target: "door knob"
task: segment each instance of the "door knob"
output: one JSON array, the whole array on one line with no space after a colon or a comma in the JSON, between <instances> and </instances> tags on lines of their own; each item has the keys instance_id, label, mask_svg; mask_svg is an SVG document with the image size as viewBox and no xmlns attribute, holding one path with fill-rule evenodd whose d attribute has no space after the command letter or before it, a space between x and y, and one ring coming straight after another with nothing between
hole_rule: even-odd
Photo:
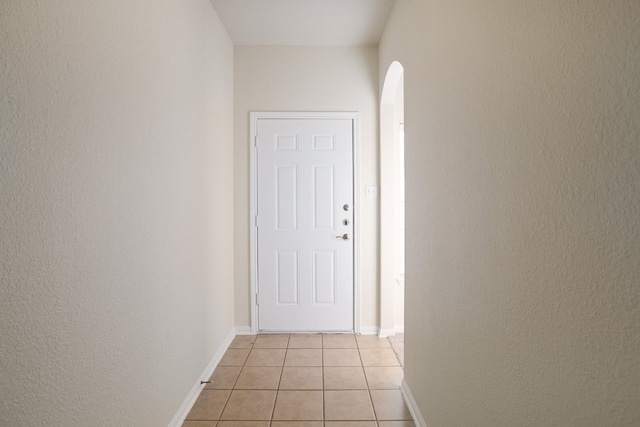
<instances>
[{"instance_id":1,"label":"door knob","mask_svg":"<svg viewBox=\"0 0 640 427\"><path fill-rule=\"evenodd\" d=\"M345 241L350 239L350 237L348 233L345 233L345 234L338 236L336 236L336 238L345 240Z\"/></svg>"}]
</instances>

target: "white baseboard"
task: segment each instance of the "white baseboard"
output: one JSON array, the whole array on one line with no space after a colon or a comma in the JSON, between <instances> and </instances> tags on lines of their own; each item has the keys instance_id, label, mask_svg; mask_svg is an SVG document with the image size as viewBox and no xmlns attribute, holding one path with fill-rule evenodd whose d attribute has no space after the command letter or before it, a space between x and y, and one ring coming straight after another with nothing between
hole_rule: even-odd
<instances>
[{"instance_id":1,"label":"white baseboard","mask_svg":"<svg viewBox=\"0 0 640 427\"><path fill-rule=\"evenodd\" d=\"M381 338L385 338L390 336L394 336L397 333L404 333L404 327L387 328L381 329L376 326L370 326L368 327L362 327L360 331L360 335L377 335Z\"/></svg>"},{"instance_id":2,"label":"white baseboard","mask_svg":"<svg viewBox=\"0 0 640 427\"><path fill-rule=\"evenodd\" d=\"M375 326L369 326L367 327L361 327L360 330L360 334L363 335L377 335L379 331L379 328Z\"/></svg>"},{"instance_id":3,"label":"white baseboard","mask_svg":"<svg viewBox=\"0 0 640 427\"><path fill-rule=\"evenodd\" d=\"M247 326L237 326L235 327L236 335L253 335L252 330L251 332L251 327Z\"/></svg>"},{"instance_id":4,"label":"white baseboard","mask_svg":"<svg viewBox=\"0 0 640 427\"><path fill-rule=\"evenodd\" d=\"M400 389L403 395L406 404L417 427L427 427L426 423L420 411L414 398L408 385L404 379L403 379L401 383Z\"/></svg>"},{"instance_id":5,"label":"white baseboard","mask_svg":"<svg viewBox=\"0 0 640 427\"><path fill-rule=\"evenodd\" d=\"M369 326L367 327L363 327L359 330L361 335L381 335L382 338L393 335L396 333L404 333L404 327L397 327L393 329L381 329L376 326ZM236 335L254 335L249 326L235 326ZM288 332L291 333L297 333L295 332ZM309 333L315 333L314 331ZM383 336L380 334L386 334Z\"/></svg>"},{"instance_id":6,"label":"white baseboard","mask_svg":"<svg viewBox=\"0 0 640 427\"><path fill-rule=\"evenodd\" d=\"M197 382L192 388L180 407L167 427L181 427L186 417L193 406L204 386L200 381L206 381L210 378L218 364L236 335L236 329L234 328L229 333L218 350L214 355Z\"/></svg>"},{"instance_id":7,"label":"white baseboard","mask_svg":"<svg viewBox=\"0 0 640 427\"><path fill-rule=\"evenodd\" d=\"M394 336L396 332L396 329L394 328L385 328L380 330L378 334L380 338L385 338L390 336Z\"/></svg>"}]
</instances>

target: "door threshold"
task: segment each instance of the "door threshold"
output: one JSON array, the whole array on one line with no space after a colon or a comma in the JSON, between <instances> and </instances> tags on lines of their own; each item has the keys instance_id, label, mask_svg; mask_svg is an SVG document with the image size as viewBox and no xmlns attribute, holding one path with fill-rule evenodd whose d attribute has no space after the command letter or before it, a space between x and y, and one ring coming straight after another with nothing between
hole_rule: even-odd
<instances>
[{"instance_id":1,"label":"door threshold","mask_svg":"<svg viewBox=\"0 0 640 427\"><path fill-rule=\"evenodd\" d=\"M326 331L307 331L295 330L291 331L285 330L281 331L267 330L259 330L256 334L262 334L266 335L271 334L355 334L354 330L342 331L330 331L332 330Z\"/></svg>"}]
</instances>

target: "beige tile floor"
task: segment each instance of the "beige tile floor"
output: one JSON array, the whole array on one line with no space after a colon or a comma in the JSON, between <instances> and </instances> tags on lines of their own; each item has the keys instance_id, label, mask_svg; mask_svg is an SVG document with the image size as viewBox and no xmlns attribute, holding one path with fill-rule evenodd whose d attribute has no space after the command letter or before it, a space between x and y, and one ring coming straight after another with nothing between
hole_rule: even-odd
<instances>
[{"instance_id":1,"label":"beige tile floor","mask_svg":"<svg viewBox=\"0 0 640 427\"><path fill-rule=\"evenodd\" d=\"M380 339L376 336L364 336L345 334L280 334L276 335L237 336L225 354L188 415L182 427L415 427L399 388L403 375L402 366L388 339ZM394 346L400 341L396 338Z\"/></svg>"},{"instance_id":2,"label":"beige tile floor","mask_svg":"<svg viewBox=\"0 0 640 427\"><path fill-rule=\"evenodd\" d=\"M397 333L393 336L390 336L388 339L395 353L399 360L400 364L404 367L404 333Z\"/></svg>"}]
</instances>

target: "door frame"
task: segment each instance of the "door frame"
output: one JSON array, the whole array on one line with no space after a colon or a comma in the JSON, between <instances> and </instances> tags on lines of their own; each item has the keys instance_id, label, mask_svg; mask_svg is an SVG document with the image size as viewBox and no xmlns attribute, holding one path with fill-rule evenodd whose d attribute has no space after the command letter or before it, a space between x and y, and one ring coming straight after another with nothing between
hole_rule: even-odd
<instances>
[{"instance_id":1,"label":"door frame","mask_svg":"<svg viewBox=\"0 0 640 427\"><path fill-rule=\"evenodd\" d=\"M360 250L359 239L360 231L359 208L359 150L359 112L250 112L250 138L249 142L250 150L250 261L251 334L259 333L258 324L257 287L257 229L256 225L257 209L257 125L259 119L307 119L311 120L318 119L348 119L352 121L353 137L352 157L353 189L353 280L353 317L354 333L360 333L360 285L359 281L360 259Z\"/></svg>"}]
</instances>

